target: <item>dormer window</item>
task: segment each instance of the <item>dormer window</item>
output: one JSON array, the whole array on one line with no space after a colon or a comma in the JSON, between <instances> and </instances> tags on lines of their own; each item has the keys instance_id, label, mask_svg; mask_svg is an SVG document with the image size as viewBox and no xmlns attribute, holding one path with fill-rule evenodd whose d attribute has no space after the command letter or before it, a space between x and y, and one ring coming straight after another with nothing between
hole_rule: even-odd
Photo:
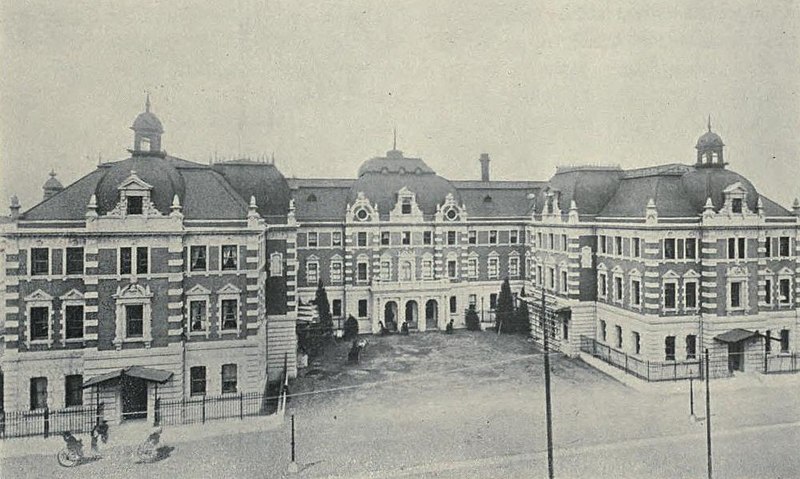
<instances>
[{"instance_id":1,"label":"dormer window","mask_svg":"<svg viewBox=\"0 0 800 479\"><path fill-rule=\"evenodd\" d=\"M409 199L402 199L401 213L405 215L411 214L412 209L411 200Z\"/></svg>"},{"instance_id":2,"label":"dormer window","mask_svg":"<svg viewBox=\"0 0 800 479\"><path fill-rule=\"evenodd\" d=\"M731 206L733 214L734 213L741 214L743 210L743 200L740 198L734 198L733 197Z\"/></svg>"},{"instance_id":3,"label":"dormer window","mask_svg":"<svg viewBox=\"0 0 800 479\"><path fill-rule=\"evenodd\" d=\"M143 214L143 197L139 196L128 196L127 199L127 209L126 213L129 215L139 215Z\"/></svg>"}]
</instances>

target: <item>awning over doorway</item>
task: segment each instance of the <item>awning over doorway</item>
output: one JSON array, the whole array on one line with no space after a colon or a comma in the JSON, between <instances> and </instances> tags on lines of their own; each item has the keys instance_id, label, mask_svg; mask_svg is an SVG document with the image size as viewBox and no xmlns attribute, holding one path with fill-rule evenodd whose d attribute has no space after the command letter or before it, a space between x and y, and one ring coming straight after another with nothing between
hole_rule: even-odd
<instances>
[{"instance_id":1,"label":"awning over doorway","mask_svg":"<svg viewBox=\"0 0 800 479\"><path fill-rule=\"evenodd\" d=\"M757 332L747 330L739 328L736 328L719 335L714 338L719 341L725 343L737 343L755 336L759 336Z\"/></svg>"},{"instance_id":2,"label":"awning over doorway","mask_svg":"<svg viewBox=\"0 0 800 479\"><path fill-rule=\"evenodd\" d=\"M165 383L174 373L158 369L139 366L130 366L125 368L120 369L91 378L84 382L83 388L95 386L105 382L125 376L137 378L156 383Z\"/></svg>"}]
</instances>

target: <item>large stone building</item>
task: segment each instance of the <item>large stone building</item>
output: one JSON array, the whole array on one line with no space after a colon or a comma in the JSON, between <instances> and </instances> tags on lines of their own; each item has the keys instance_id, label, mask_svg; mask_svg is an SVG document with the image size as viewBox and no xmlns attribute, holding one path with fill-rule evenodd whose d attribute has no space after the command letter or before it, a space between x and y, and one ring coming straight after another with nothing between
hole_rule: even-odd
<instances>
[{"instance_id":1,"label":"large stone building","mask_svg":"<svg viewBox=\"0 0 800 479\"><path fill-rule=\"evenodd\" d=\"M161 148L162 126L147 103L146 110L136 118L130 159L104 164L64 189L52 173L44 188L44 201L23 213L13 200L11 222L2 225L5 308L1 372L6 410L70 406L99 398L112 416L139 415L152 408L153 398L263 391L267 382L280 378L285 360L294 375L297 311L313 299L319 281L325 285L338 328L349 315L358 319L361 333L380 332L381 323L392 330L405 320L412 331L442 330L449 321L463 328L465 312L473 307L490 323L502 279L509 278L513 292L535 303L543 292L558 324L548 330L563 351L574 355L585 337L638 360L679 364L696 360L703 347L735 370L749 369L747 351L780 357L798 349L800 204L789 211L760 194L748 180L726 168L721 138L709 129L698 140L696 161L629 170L612 167L562 167L548 182L491 180L488 155L480 155L480 180L456 181L440 177L423 159L407 157L394 146L385 156L364 161L354 179L287 179L270 163L243 160L205 165L170 156Z\"/></svg>"},{"instance_id":2,"label":"large stone building","mask_svg":"<svg viewBox=\"0 0 800 479\"><path fill-rule=\"evenodd\" d=\"M2 359L3 405L6 410L60 408L101 402L106 416L114 420L151 414L155 397L172 398L264 391L268 380L278 380L286 357L293 375L295 339L293 314L286 311L292 303L292 286L280 272L291 267L292 236L286 233L289 187L274 165L244 161L205 166L167 155L161 147L162 124L150 110L149 98L145 110L133 121L134 142L128 159L98 165L97 169L64 189L52 173L44 188L44 201L21 214L19 203L12 199L11 223L2 225L5 321ZM271 254L279 256L270 276L266 261Z\"/></svg>"}]
</instances>

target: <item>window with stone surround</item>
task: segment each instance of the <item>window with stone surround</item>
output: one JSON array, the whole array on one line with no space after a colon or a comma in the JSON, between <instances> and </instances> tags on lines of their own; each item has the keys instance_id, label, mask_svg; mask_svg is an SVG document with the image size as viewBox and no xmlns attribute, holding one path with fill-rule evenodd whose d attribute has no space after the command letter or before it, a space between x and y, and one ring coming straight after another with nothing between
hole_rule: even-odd
<instances>
[{"instance_id":1,"label":"window with stone surround","mask_svg":"<svg viewBox=\"0 0 800 479\"><path fill-rule=\"evenodd\" d=\"M224 364L221 368L221 392L224 394L237 393L237 364Z\"/></svg>"},{"instance_id":2,"label":"window with stone surround","mask_svg":"<svg viewBox=\"0 0 800 479\"><path fill-rule=\"evenodd\" d=\"M31 248L31 275L35 276L42 275L48 275L50 272L49 248Z\"/></svg>"},{"instance_id":3,"label":"window with stone surround","mask_svg":"<svg viewBox=\"0 0 800 479\"><path fill-rule=\"evenodd\" d=\"M78 339L83 338L84 332L84 305L69 304L64 306L65 316L65 339Z\"/></svg>"},{"instance_id":4,"label":"window with stone surround","mask_svg":"<svg viewBox=\"0 0 800 479\"><path fill-rule=\"evenodd\" d=\"M728 238L727 245L727 255L728 259L746 259L746 238L740 237L738 238Z\"/></svg>"},{"instance_id":5,"label":"window with stone surround","mask_svg":"<svg viewBox=\"0 0 800 479\"><path fill-rule=\"evenodd\" d=\"M697 339L695 335L687 335L685 340L686 344L686 360L692 360L696 359L696 349L697 343L696 339Z\"/></svg>"},{"instance_id":6,"label":"window with stone surround","mask_svg":"<svg viewBox=\"0 0 800 479\"><path fill-rule=\"evenodd\" d=\"M342 244L342 233L337 231L338 232L332 232L331 241L332 239L332 246L341 246Z\"/></svg>"},{"instance_id":7,"label":"window with stone surround","mask_svg":"<svg viewBox=\"0 0 800 479\"><path fill-rule=\"evenodd\" d=\"M306 284L310 286L317 285L319 278L319 261L315 258L306 261Z\"/></svg>"},{"instance_id":8,"label":"window with stone surround","mask_svg":"<svg viewBox=\"0 0 800 479\"><path fill-rule=\"evenodd\" d=\"M308 232L307 237L307 246L310 247L317 247L318 245L318 233L316 232Z\"/></svg>"},{"instance_id":9,"label":"window with stone surround","mask_svg":"<svg viewBox=\"0 0 800 479\"><path fill-rule=\"evenodd\" d=\"M66 275L84 275L84 251L83 247L68 247L66 250Z\"/></svg>"},{"instance_id":10,"label":"window with stone surround","mask_svg":"<svg viewBox=\"0 0 800 479\"><path fill-rule=\"evenodd\" d=\"M47 385L48 382L46 377L34 377L30 379L30 410L44 409L47 405L47 394L48 396Z\"/></svg>"},{"instance_id":11,"label":"window with stone surround","mask_svg":"<svg viewBox=\"0 0 800 479\"><path fill-rule=\"evenodd\" d=\"M79 374L65 375L65 399L64 403L66 407L80 406L83 405L83 376Z\"/></svg>"},{"instance_id":12,"label":"window with stone surround","mask_svg":"<svg viewBox=\"0 0 800 479\"><path fill-rule=\"evenodd\" d=\"M190 396L204 396L206 393L206 368L203 366L195 366L190 368Z\"/></svg>"},{"instance_id":13,"label":"window with stone surround","mask_svg":"<svg viewBox=\"0 0 800 479\"><path fill-rule=\"evenodd\" d=\"M358 232L356 236L357 240L357 246L360 247L366 247L367 245L367 232Z\"/></svg>"},{"instance_id":14,"label":"window with stone surround","mask_svg":"<svg viewBox=\"0 0 800 479\"><path fill-rule=\"evenodd\" d=\"M663 284L663 306L665 310L675 310L677 306L676 297L677 299L677 282L673 281L665 281Z\"/></svg>"},{"instance_id":15,"label":"window with stone surround","mask_svg":"<svg viewBox=\"0 0 800 479\"><path fill-rule=\"evenodd\" d=\"M330 279L331 283L341 283L343 280L343 262L339 259L333 259L330 264Z\"/></svg>"},{"instance_id":16,"label":"window with stone surround","mask_svg":"<svg viewBox=\"0 0 800 479\"><path fill-rule=\"evenodd\" d=\"M698 305L697 299L698 293L697 281L684 281L684 288L685 308L690 309L696 309Z\"/></svg>"},{"instance_id":17,"label":"window with stone surround","mask_svg":"<svg viewBox=\"0 0 800 479\"><path fill-rule=\"evenodd\" d=\"M665 361L675 361L675 336L665 336Z\"/></svg>"},{"instance_id":18,"label":"window with stone surround","mask_svg":"<svg viewBox=\"0 0 800 479\"><path fill-rule=\"evenodd\" d=\"M781 236L779 239L779 253L780 257L787 257L791 256L790 251L790 237L786 236Z\"/></svg>"},{"instance_id":19,"label":"window with stone surround","mask_svg":"<svg viewBox=\"0 0 800 479\"><path fill-rule=\"evenodd\" d=\"M791 278L779 278L779 300L780 304L790 304L792 299L791 290Z\"/></svg>"},{"instance_id":20,"label":"window with stone surround","mask_svg":"<svg viewBox=\"0 0 800 479\"><path fill-rule=\"evenodd\" d=\"M29 320L30 324L29 331L30 336L29 337L30 341L42 341L50 339L50 330L49 326L50 316L50 307L44 306L35 306L29 308Z\"/></svg>"},{"instance_id":21,"label":"window with stone surround","mask_svg":"<svg viewBox=\"0 0 800 479\"><path fill-rule=\"evenodd\" d=\"M207 271L207 246L203 245L194 245L190 247L190 271L194 272L201 271Z\"/></svg>"},{"instance_id":22,"label":"window with stone surround","mask_svg":"<svg viewBox=\"0 0 800 479\"><path fill-rule=\"evenodd\" d=\"M390 245L390 239L391 235L389 231L382 231L380 236L381 240L381 245L386 246Z\"/></svg>"},{"instance_id":23,"label":"window with stone surround","mask_svg":"<svg viewBox=\"0 0 800 479\"><path fill-rule=\"evenodd\" d=\"M221 305L221 328L223 331L230 330L238 330L238 324L239 315L238 306L238 299L229 298L231 299L223 299L220 301Z\"/></svg>"},{"instance_id":24,"label":"window with stone surround","mask_svg":"<svg viewBox=\"0 0 800 479\"><path fill-rule=\"evenodd\" d=\"M490 279L495 279L499 277L499 257L495 256L489 256L488 261L487 274Z\"/></svg>"},{"instance_id":25,"label":"window with stone surround","mask_svg":"<svg viewBox=\"0 0 800 479\"><path fill-rule=\"evenodd\" d=\"M238 269L238 255L239 247L236 245L223 245L221 248L221 269L224 271L230 271ZM281 270L278 275L282 274Z\"/></svg>"},{"instance_id":26,"label":"window with stone surround","mask_svg":"<svg viewBox=\"0 0 800 479\"><path fill-rule=\"evenodd\" d=\"M423 244L426 245L431 245L432 243L432 232L430 231L424 231L423 234Z\"/></svg>"},{"instance_id":27,"label":"window with stone surround","mask_svg":"<svg viewBox=\"0 0 800 479\"><path fill-rule=\"evenodd\" d=\"M363 318L367 317L368 311L368 301L365 299L361 299L359 300L358 301L358 316L359 318Z\"/></svg>"},{"instance_id":28,"label":"window with stone surround","mask_svg":"<svg viewBox=\"0 0 800 479\"><path fill-rule=\"evenodd\" d=\"M519 262L520 260L518 256L513 255L509 257L509 277L519 277Z\"/></svg>"}]
</instances>

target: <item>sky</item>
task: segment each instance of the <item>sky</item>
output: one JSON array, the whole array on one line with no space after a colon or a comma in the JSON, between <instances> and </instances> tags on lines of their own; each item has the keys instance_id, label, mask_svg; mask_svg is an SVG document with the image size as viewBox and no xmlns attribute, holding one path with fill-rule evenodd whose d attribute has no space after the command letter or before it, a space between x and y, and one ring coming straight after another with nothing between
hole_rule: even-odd
<instances>
[{"instance_id":1,"label":"sky","mask_svg":"<svg viewBox=\"0 0 800 479\"><path fill-rule=\"evenodd\" d=\"M398 147L408 156L422 157L436 172L451 179L479 179L479 154L490 153L493 179L547 180L559 165L594 164L636 167L667 163L694 163L696 139L706 130L707 115L726 144L728 167L750 179L759 191L787 206L800 194L797 172L800 165L800 2L779 0L715 2L513 1L360 1L317 2L242 0L196 2L139 0L97 1L0 0L0 212L7 212L9 195L17 193L25 210L41 200L42 186L52 168L65 186L93 170L98 162L125 159L134 137L129 127L144 107L145 91L151 94L152 108L164 125L163 148L171 155L207 164L210 158L259 157L273 154L285 176L354 178L360 163L391 149L393 128L397 127Z\"/></svg>"}]
</instances>

